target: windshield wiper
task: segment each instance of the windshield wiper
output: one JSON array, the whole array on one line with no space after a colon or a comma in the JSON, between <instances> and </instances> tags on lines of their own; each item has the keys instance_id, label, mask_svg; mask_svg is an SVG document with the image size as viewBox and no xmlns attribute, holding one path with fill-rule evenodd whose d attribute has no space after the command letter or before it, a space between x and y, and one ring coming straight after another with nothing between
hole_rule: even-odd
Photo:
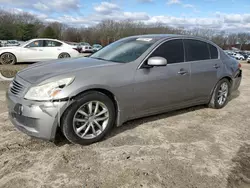
<instances>
[{"instance_id":1,"label":"windshield wiper","mask_svg":"<svg viewBox=\"0 0 250 188\"><path fill-rule=\"evenodd\" d=\"M120 63L126 63L124 62L112 60L109 60L97 57L91 57L90 55L90 58L101 60L113 62Z\"/></svg>"},{"instance_id":2,"label":"windshield wiper","mask_svg":"<svg viewBox=\"0 0 250 188\"><path fill-rule=\"evenodd\" d=\"M104 58L92 57L90 55L90 58L101 60L108 61L110 60L102 59Z\"/></svg>"}]
</instances>

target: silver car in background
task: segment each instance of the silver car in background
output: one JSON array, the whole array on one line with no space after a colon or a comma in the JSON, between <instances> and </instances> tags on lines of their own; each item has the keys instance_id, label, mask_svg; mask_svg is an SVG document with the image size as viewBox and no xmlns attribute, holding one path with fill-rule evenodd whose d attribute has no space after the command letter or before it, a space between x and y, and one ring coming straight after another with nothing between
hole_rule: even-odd
<instances>
[{"instance_id":1,"label":"silver car in background","mask_svg":"<svg viewBox=\"0 0 250 188\"><path fill-rule=\"evenodd\" d=\"M35 64L19 72L10 85L7 95L10 121L20 130L32 136L44 139L53 140L58 130L62 131L65 136L70 142L84 145L99 141L115 126L119 126L129 120L202 104L207 104L213 108L220 109L227 104L229 95L240 86L242 75L241 65L227 55L217 46L209 41L194 37L174 35L143 35L124 38L105 47L88 58L62 59L45 63Z\"/></svg>"}]
</instances>

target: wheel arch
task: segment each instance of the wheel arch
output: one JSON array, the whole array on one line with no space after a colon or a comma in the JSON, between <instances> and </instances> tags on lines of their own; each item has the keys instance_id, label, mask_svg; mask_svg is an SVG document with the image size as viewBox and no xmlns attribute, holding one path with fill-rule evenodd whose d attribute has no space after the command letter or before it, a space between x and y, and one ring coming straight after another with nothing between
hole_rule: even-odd
<instances>
[{"instance_id":1,"label":"wheel arch","mask_svg":"<svg viewBox=\"0 0 250 188\"><path fill-rule=\"evenodd\" d=\"M62 54L68 54L71 59L71 54L67 52L60 52L57 57L59 60L60 58L58 57Z\"/></svg>"},{"instance_id":2,"label":"wheel arch","mask_svg":"<svg viewBox=\"0 0 250 188\"><path fill-rule=\"evenodd\" d=\"M95 91L99 92L105 95L111 99L114 105L115 109L115 114L116 118L115 116L116 125L119 125L120 123L120 112L119 114L120 110L119 103L116 97L110 90L102 88L89 88L91 89L87 89L79 92L75 95L71 97L70 98L69 100L73 102L68 106L66 108L60 116L60 122L61 120L64 115L64 114L67 110L74 102L78 97L88 92ZM60 128L60 123L59 126Z\"/></svg>"},{"instance_id":3,"label":"wheel arch","mask_svg":"<svg viewBox=\"0 0 250 188\"><path fill-rule=\"evenodd\" d=\"M110 91L106 89L102 88L90 88L92 89L87 89L78 93L78 94L73 97L72 98L74 99L85 93L92 91L96 91L104 94L110 98L114 104L117 111L118 105L117 100L114 94Z\"/></svg>"},{"instance_id":4,"label":"wheel arch","mask_svg":"<svg viewBox=\"0 0 250 188\"><path fill-rule=\"evenodd\" d=\"M227 79L231 85L229 86L231 87L233 80L231 77L232 76L227 75L223 76L217 81L212 90L210 94L210 100L216 87L219 82L223 79Z\"/></svg>"}]
</instances>

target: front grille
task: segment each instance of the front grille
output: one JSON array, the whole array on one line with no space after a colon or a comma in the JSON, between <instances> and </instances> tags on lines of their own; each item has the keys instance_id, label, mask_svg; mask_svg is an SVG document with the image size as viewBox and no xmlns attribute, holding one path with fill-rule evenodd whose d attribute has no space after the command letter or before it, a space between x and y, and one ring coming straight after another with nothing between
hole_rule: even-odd
<instances>
[{"instance_id":1,"label":"front grille","mask_svg":"<svg viewBox=\"0 0 250 188\"><path fill-rule=\"evenodd\" d=\"M24 90L25 89L24 86L15 80L13 80L11 85L10 90L12 94L17 95L21 94Z\"/></svg>"}]
</instances>

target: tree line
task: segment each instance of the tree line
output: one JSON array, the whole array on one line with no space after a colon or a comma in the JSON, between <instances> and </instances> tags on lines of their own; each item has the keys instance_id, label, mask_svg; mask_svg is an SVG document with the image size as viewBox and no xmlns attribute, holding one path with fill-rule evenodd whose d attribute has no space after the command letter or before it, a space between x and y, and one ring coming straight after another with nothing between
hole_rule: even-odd
<instances>
[{"instance_id":1,"label":"tree line","mask_svg":"<svg viewBox=\"0 0 250 188\"><path fill-rule=\"evenodd\" d=\"M81 27L77 26L73 27L68 25L57 22L43 22L35 16L24 12L18 13L8 12L0 9L0 40L18 40L25 41L39 37L59 39L60 40L74 42L89 42L90 44L99 43L99 44L106 45L121 38L133 35L150 34L177 34L197 36L211 40L224 49L229 49L232 47L236 47L245 50L250 50L250 45L248 44L250 40L250 33L228 33L224 31L220 31L208 29L197 28L193 29L177 28L170 27L161 23L157 23L149 25L140 22L136 22L129 20L122 21L106 20L101 21L99 24L89 27Z\"/></svg>"}]
</instances>

